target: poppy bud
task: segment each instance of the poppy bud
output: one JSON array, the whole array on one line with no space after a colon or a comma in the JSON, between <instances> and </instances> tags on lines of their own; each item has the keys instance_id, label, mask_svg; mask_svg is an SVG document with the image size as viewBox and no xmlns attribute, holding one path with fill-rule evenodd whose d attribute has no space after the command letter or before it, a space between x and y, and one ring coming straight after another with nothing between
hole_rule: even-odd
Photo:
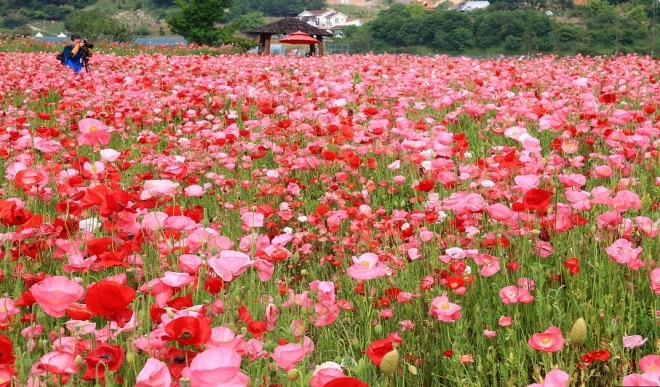
<instances>
[{"instance_id":1,"label":"poppy bud","mask_svg":"<svg viewBox=\"0 0 660 387\"><path fill-rule=\"evenodd\" d=\"M571 343L579 346L583 345L586 341L587 335L587 326L585 320L582 318L578 318L575 322L572 327L568 337L570 339Z\"/></svg>"},{"instance_id":2,"label":"poppy bud","mask_svg":"<svg viewBox=\"0 0 660 387\"><path fill-rule=\"evenodd\" d=\"M393 350L384 355L381 361L380 368L381 372L386 375L391 375L395 373L398 368L399 358L399 354L397 349L393 349Z\"/></svg>"},{"instance_id":3,"label":"poppy bud","mask_svg":"<svg viewBox=\"0 0 660 387\"><path fill-rule=\"evenodd\" d=\"M379 322L374 328L374 332L378 335L382 334L383 330L383 328L381 324Z\"/></svg>"},{"instance_id":4,"label":"poppy bud","mask_svg":"<svg viewBox=\"0 0 660 387\"><path fill-rule=\"evenodd\" d=\"M179 379L179 383L180 387L190 387L191 383L191 382L190 378L186 377L182 377Z\"/></svg>"},{"instance_id":5,"label":"poppy bud","mask_svg":"<svg viewBox=\"0 0 660 387\"><path fill-rule=\"evenodd\" d=\"M301 376L301 372L297 369L294 368L287 372L287 376L288 380L293 381L297 380Z\"/></svg>"},{"instance_id":6,"label":"poppy bud","mask_svg":"<svg viewBox=\"0 0 660 387\"><path fill-rule=\"evenodd\" d=\"M130 365L134 364L135 360L135 353L131 351L131 352L126 353L125 359L128 364Z\"/></svg>"},{"instance_id":7,"label":"poppy bud","mask_svg":"<svg viewBox=\"0 0 660 387\"><path fill-rule=\"evenodd\" d=\"M418 373L417 368L413 365L408 365L408 371L413 375L417 375Z\"/></svg>"},{"instance_id":8,"label":"poppy bud","mask_svg":"<svg viewBox=\"0 0 660 387\"><path fill-rule=\"evenodd\" d=\"M75 364L79 366L83 363L83 359L80 355L76 355L75 359L74 360Z\"/></svg>"}]
</instances>

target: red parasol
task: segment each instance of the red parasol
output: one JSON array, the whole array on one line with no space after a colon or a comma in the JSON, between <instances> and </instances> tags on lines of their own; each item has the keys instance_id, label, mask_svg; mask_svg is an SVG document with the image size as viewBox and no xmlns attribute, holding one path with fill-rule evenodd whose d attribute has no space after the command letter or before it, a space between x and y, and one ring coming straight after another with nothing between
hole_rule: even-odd
<instances>
[{"instance_id":1,"label":"red parasol","mask_svg":"<svg viewBox=\"0 0 660 387\"><path fill-rule=\"evenodd\" d=\"M317 44L321 42L308 34L301 31L290 34L286 37L279 40L280 43L293 44Z\"/></svg>"}]
</instances>

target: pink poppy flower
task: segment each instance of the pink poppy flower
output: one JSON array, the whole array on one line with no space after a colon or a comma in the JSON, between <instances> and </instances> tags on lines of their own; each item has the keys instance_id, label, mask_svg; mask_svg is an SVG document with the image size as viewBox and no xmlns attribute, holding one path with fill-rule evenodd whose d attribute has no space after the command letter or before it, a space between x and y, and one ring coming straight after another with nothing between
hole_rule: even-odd
<instances>
[{"instance_id":1,"label":"pink poppy flower","mask_svg":"<svg viewBox=\"0 0 660 387\"><path fill-rule=\"evenodd\" d=\"M660 387L660 372L656 371L647 373L626 375L622 381L622 385L626 387Z\"/></svg>"},{"instance_id":2,"label":"pink poppy flower","mask_svg":"<svg viewBox=\"0 0 660 387\"><path fill-rule=\"evenodd\" d=\"M309 382L310 387L322 387L331 381L338 378L346 376L345 375L342 370L340 365L335 362L329 361L315 367L315 369Z\"/></svg>"},{"instance_id":3,"label":"pink poppy flower","mask_svg":"<svg viewBox=\"0 0 660 387\"><path fill-rule=\"evenodd\" d=\"M135 387L169 387L172 383L172 378L166 364L159 360L153 358L149 358L140 372L137 377Z\"/></svg>"},{"instance_id":4,"label":"pink poppy flower","mask_svg":"<svg viewBox=\"0 0 660 387\"><path fill-rule=\"evenodd\" d=\"M502 221L510 219L514 216L514 212L508 207L500 203L496 203L487 207L486 209L489 215L494 219L498 221Z\"/></svg>"},{"instance_id":5,"label":"pink poppy flower","mask_svg":"<svg viewBox=\"0 0 660 387\"><path fill-rule=\"evenodd\" d=\"M531 384L527 387L566 387L569 379L569 374L561 370L556 369L551 371L547 373L542 384L537 383Z\"/></svg>"},{"instance_id":6,"label":"pink poppy flower","mask_svg":"<svg viewBox=\"0 0 660 387\"><path fill-rule=\"evenodd\" d=\"M224 348L211 348L200 353L191 361L189 369L191 385L197 387L246 387L250 381L249 377L240 371L241 357L237 352Z\"/></svg>"},{"instance_id":7,"label":"pink poppy flower","mask_svg":"<svg viewBox=\"0 0 660 387\"><path fill-rule=\"evenodd\" d=\"M611 199L609 205L615 210L619 212L624 212L630 208L641 210L641 200L637 194L628 190L617 191L616 195Z\"/></svg>"},{"instance_id":8,"label":"pink poppy flower","mask_svg":"<svg viewBox=\"0 0 660 387\"><path fill-rule=\"evenodd\" d=\"M498 324L503 327L508 327L513 325L513 321L512 317L508 316L503 316L499 318Z\"/></svg>"},{"instance_id":9,"label":"pink poppy flower","mask_svg":"<svg viewBox=\"0 0 660 387\"><path fill-rule=\"evenodd\" d=\"M154 197L165 196L172 196L176 190L180 185L169 180L146 180L143 185L143 190L140 194L140 200L146 200L150 199Z\"/></svg>"},{"instance_id":10,"label":"pink poppy flower","mask_svg":"<svg viewBox=\"0 0 660 387\"><path fill-rule=\"evenodd\" d=\"M57 351L52 351L43 355L40 359L37 365L37 368L57 375L66 374L74 374L78 372L78 367L75 362L75 355L69 352Z\"/></svg>"},{"instance_id":11,"label":"pink poppy flower","mask_svg":"<svg viewBox=\"0 0 660 387\"><path fill-rule=\"evenodd\" d=\"M189 197L200 197L204 195L205 191L204 187L197 185L190 185L184 189L184 196Z\"/></svg>"},{"instance_id":12,"label":"pink poppy flower","mask_svg":"<svg viewBox=\"0 0 660 387\"><path fill-rule=\"evenodd\" d=\"M644 338L640 335L632 335L630 336L625 336L623 339L623 343L624 347L631 349L635 348L640 347L645 344L648 340L648 338Z\"/></svg>"},{"instance_id":13,"label":"pink poppy flower","mask_svg":"<svg viewBox=\"0 0 660 387\"><path fill-rule=\"evenodd\" d=\"M241 218L245 226L249 228L256 228L263 227L264 223L265 216L261 213L249 211L244 213Z\"/></svg>"},{"instance_id":14,"label":"pink poppy flower","mask_svg":"<svg viewBox=\"0 0 660 387\"><path fill-rule=\"evenodd\" d=\"M353 265L347 269L348 276L358 280L365 280L378 278L386 275L385 270L386 266L378 261L379 259L377 255L372 253L364 253L359 258L354 256L352 259Z\"/></svg>"},{"instance_id":15,"label":"pink poppy flower","mask_svg":"<svg viewBox=\"0 0 660 387\"><path fill-rule=\"evenodd\" d=\"M640 231L648 238L654 238L659 234L658 222L653 222L649 217L643 216L638 216L634 218Z\"/></svg>"},{"instance_id":16,"label":"pink poppy flower","mask_svg":"<svg viewBox=\"0 0 660 387\"><path fill-rule=\"evenodd\" d=\"M113 162L117 160L121 154L121 153L115 150L111 149L104 149L100 151L101 160L105 162Z\"/></svg>"},{"instance_id":17,"label":"pink poppy flower","mask_svg":"<svg viewBox=\"0 0 660 387\"><path fill-rule=\"evenodd\" d=\"M618 263L627 264L629 261L637 259L642 252L643 251L642 247L634 248L632 243L626 239L620 238L613 242L610 246L605 248L605 252L614 260Z\"/></svg>"},{"instance_id":18,"label":"pink poppy flower","mask_svg":"<svg viewBox=\"0 0 660 387\"><path fill-rule=\"evenodd\" d=\"M224 250L219 254L208 259L208 264L218 276L226 282L229 282L240 275L254 263L247 254L241 252L229 250Z\"/></svg>"},{"instance_id":19,"label":"pink poppy flower","mask_svg":"<svg viewBox=\"0 0 660 387\"><path fill-rule=\"evenodd\" d=\"M289 344L281 345L275 348L271 356L276 363L280 367L286 371L288 371L295 367L296 364L303 359L310 350L300 344L294 343Z\"/></svg>"},{"instance_id":20,"label":"pink poppy flower","mask_svg":"<svg viewBox=\"0 0 660 387\"><path fill-rule=\"evenodd\" d=\"M79 284L63 276L56 276L46 279L31 287L30 291L39 305L41 306L45 313L53 317L63 317L68 306L83 297L84 293L84 288Z\"/></svg>"},{"instance_id":21,"label":"pink poppy flower","mask_svg":"<svg viewBox=\"0 0 660 387\"><path fill-rule=\"evenodd\" d=\"M541 333L535 333L528 341L528 345L533 348L540 351L547 352L553 352L560 351L563 347L564 340L561 332L558 327L554 326L550 326L545 332Z\"/></svg>"},{"instance_id":22,"label":"pink poppy flower","mask_svg":"<svg viewBox=\"0 0 660 387\"><path fill-rule=\"evenodd\" d=\"M447 322L452 322L459 319L461 316L460 309L461 311L461 306L450 302L445 292L442 296L436 297L433 301L429 311L430 314L440 321Z\"/></svg>"},{"instance_id":23,"label":"pink poppy flower","mask_svg":"<svg viewBox=\"0 0 660 387\"><path fill-rule=\"evenodd\" d=\"M640 369L644 372L655 372L660 371L660 355L647 355L640 359L638 364Z\"/></svg>"},{"instance_id":24,"label":"pink poppy flower","mask_svg":"<svg viewBox=\"0 0 660 387\"><path fill-rule=\"evenodd\" d=\"M660 294L660 268L657 268L652 271L650 275L651 279L651 286L654 293L659 294Z\"/></svg>"},{"instance_id":25,"label":"pink poppy flower","mask_svg":"<svg viewBox=\"0 0 660 387\"><path fill-rule=\"evenodd\" d=\"M105 124L98 120L90 118L85 118L78 122L78 127L80 132L77 136L77 140L80 145L89 145L93 146L97 144L106 145L110 142L111 136L107 126Z\"/></svg>"},{"instance_id":26,"label":"pink poppy flower","mask_svg":"<svg viewBox=\"0 0 660 387\"><path fill-rule=\"evenodd\" d=\"M501 289L499 293L503 303L506 304L513 304L518 302L518 301L519 290L517 286L510 285L512 286L507 286Z\"/></svg>"}]
</instances>

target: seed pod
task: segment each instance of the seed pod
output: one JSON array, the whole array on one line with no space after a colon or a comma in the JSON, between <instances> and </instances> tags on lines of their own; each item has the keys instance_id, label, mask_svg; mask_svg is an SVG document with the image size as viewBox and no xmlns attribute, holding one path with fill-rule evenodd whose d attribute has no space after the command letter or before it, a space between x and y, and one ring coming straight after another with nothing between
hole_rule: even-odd
<instances>
[{"instance_id":1,"label":"seed pod","mask_svg":"<svg viewBox=\"0 0 660 387\"><path fill-rule=\"evenodd\" d=\"M578 345L578 346L582 345L586 342L587 336L587 326L585 320L582 318L578 318L573 325L569 334L569 338L572 344Z\"/></svg>"},{"instance_id":2,"label":"seed pod","mask_svg":"<svg viewBox=\"0 0 660 387\"><path fill-rule=\"evenodd\" d=\"M391 375L395 373L398 368L399 358L399 354L397 349L393 349L393 350L384 355L381 361L380 368L381 372L386 375Z\"/></svg>"}]
</instances>

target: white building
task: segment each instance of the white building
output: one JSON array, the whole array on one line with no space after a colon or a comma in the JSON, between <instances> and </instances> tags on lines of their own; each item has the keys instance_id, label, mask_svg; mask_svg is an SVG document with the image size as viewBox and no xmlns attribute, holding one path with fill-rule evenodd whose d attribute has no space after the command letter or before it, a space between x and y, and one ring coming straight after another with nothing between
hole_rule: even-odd
<instances>
[{"instance_id":1,"label":"white building","mask_svg":"<svg viewBox=\"0 0 660 387\"><path fill-rule=\"evenodd\" d=\"M304 11L298 15L299 19L313 26L323 29L329 29L340 26L346 26L348 18L345 14L331 9L327 9L325 10L310 10ZM353 25L358 25L352 20Z\"/></svg>"}]
</instances>

